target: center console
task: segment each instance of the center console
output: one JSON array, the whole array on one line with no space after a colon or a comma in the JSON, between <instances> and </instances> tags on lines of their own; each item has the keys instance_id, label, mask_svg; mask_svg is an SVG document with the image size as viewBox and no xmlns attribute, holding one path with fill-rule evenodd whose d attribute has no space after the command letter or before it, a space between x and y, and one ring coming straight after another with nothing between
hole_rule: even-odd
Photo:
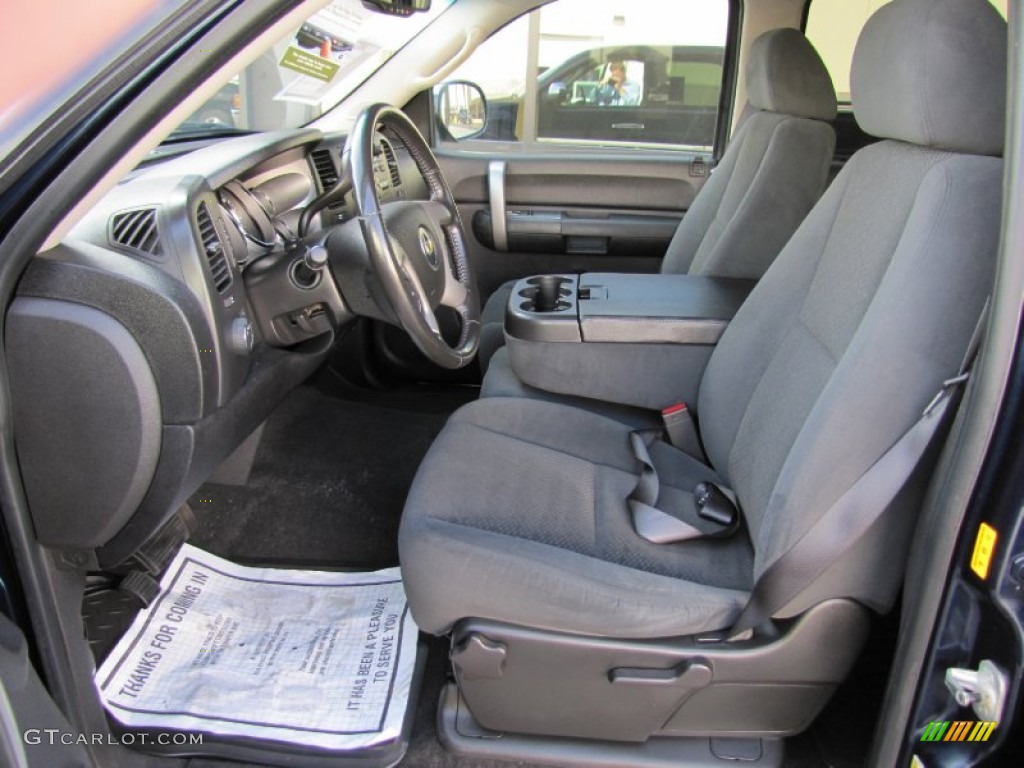
<instances>
[{"instance_id":1,"label":"center console","mask_svg":"<svg viewBox=\"0 0 1024 768\"><path fill-rule=\"evenodd\" d=\"M589 273L581 275L546 275L527 278L516 283L506 310L505 327L509 357L515 374L524 384L544 390L657 410L680 401L694 402L703 372L714 346L754 285L754 281L689 275L652 275Z\"/></svg>"}]
</instances>

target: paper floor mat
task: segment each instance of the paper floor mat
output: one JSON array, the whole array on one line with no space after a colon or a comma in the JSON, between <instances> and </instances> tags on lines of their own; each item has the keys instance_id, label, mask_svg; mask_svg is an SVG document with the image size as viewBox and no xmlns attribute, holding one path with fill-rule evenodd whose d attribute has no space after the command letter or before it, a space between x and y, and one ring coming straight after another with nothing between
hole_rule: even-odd
<instances>
[{"instance_id":1,"label":"paper floor mat","mask_svg":"<svg viewBox=\"0 0 1024 768\"><path fill-rule=\"evenodd\" d=\"M161 580L161 595L139 616L96 673L95 681L109 714L128 727L184 730L274 740L339 750L360 749L399 737L414 672L418 630L409 613L398 567L370 573L343 573L242 567L185 544Z\"/></svg>"}]
</instances>

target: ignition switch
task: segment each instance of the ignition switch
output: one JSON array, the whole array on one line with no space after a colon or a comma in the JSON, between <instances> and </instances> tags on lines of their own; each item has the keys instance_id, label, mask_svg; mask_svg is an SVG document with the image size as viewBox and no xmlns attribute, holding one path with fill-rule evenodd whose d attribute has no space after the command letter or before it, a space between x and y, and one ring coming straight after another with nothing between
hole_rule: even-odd
<instances>
[{"instance_id":1,"label":"ignition switch","mask_svg":"<svg viewBox=\"0 0 1024 768\"><path fill-rule=\"evenodd\" d=\"M300 288L308 290L314 288L319 283L321 271L325 268L328 262L328 254L326 248L320 245L305 248L301 257L293 262L290 272L293 282Z\"/></svg>"}]
</instances>

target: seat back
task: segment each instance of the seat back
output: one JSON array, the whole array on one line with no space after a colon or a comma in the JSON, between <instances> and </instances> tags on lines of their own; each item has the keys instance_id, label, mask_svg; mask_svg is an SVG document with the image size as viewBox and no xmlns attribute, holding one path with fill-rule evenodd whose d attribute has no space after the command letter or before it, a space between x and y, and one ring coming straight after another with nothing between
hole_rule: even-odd
<instances>
[{"instance_id":1,"label":"seat back","mask_svg":"<svg viewBox=\"0 0 1024 768\"><path fill-rule=\"evenodd\" d=\"M986 0L894 0L870 18L857 45L852 67L853 112L864 131L888 139L861 150L851 159L770 268L724 334L705 372L698 403L709 460L738 494L755 548L755 578L786 550L917 420L943 380L956 373L993 280L999 233L1005 100L1006 24ZM919 500L911 492L866 542L855 543L788 615L825 596L854 597L879 610L889 607L902 576L901 557Z\"/></svg>"},{"instance_id":2,"label":"seat back","mask_svg":"<svg viewBox=\"0 0 1024 768\"><path fill-rule=\"evenodd\" d=\"M774 29L758 37L752 44L745 72L750 113L731 141L720 163L695 199L671 241L661 271L756 279L761 277L820 196L825 185L835 145L835 132L829 123L836 117L836 98L831 79L815 49L797 29Z\"/></svg>"}]
</instances>

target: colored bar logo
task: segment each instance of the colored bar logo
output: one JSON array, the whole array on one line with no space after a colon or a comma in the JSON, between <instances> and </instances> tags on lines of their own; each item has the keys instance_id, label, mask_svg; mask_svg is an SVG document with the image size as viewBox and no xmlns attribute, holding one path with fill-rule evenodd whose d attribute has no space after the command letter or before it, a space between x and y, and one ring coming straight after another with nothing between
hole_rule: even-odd
<instances>
[{"instance_id":1,"label":"colored bar logo","mask_svg":"<svg viewBox=\"0 0 1024 768\"><path fill-rule=\"evenodd\" d=\"M983 742L988 740L998 723L993 721L931 721L925 729L921 737L921 742L954 741L961 742L965 741L976 742Z\"/></svg>"}]
</instances>

